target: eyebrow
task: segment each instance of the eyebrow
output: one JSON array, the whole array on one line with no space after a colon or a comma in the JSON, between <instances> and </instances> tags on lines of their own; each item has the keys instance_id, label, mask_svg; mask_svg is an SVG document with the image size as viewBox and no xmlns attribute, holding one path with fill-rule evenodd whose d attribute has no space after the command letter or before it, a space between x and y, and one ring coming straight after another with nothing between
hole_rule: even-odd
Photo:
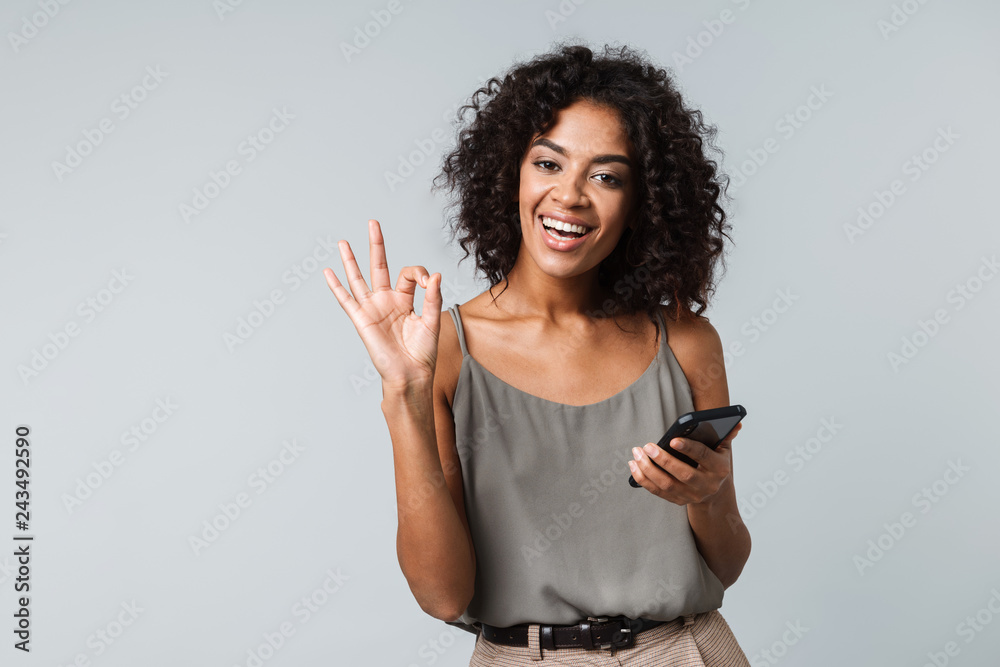
<instances>
[{"instance_id":1,"label":"eyebrow","mask_svg":"<svg viewBox=\"0 0 1000 667\"><path fill-rule=\"evenodd\" d=\"M632 162L626 156L617 154L609 154L595 156L592 161L599 164L603 164L615 162L621 163L632 169ZM567 153L564 148L545 138L539 138L534 141L528 149L538 146L545 146L566 157Z\"/></svg>"}]
</instances>

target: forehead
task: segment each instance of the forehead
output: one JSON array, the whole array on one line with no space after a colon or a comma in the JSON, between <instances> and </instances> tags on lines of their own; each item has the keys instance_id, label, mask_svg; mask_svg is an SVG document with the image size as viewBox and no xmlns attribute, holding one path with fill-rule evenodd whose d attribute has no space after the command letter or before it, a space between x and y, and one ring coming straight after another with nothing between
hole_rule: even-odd
<instances>
[{"instance_id":1,"label":"forehead","mask_svg":"<svg viewBox=\"0 0 1000 667\"><path fill-rule=\"evenodd\" d=\"M529 145L539 138L547 138L566 149L567 153L571 156L577 153L586 154L596 154L614 151L631 155L631 145L618 112L614 109L588 101L581 100L557 111L553 125L547 132L533 136Z\"/></svg>"}]
</instances>

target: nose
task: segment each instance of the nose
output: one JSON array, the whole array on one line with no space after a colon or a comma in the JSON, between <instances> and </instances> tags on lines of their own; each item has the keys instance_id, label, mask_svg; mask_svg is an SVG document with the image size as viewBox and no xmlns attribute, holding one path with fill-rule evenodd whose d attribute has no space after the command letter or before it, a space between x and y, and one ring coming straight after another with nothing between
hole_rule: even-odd
<instances>
[{"instance_id":1,"label":"nose","mask_svg":"<svg viewBox=\"0 0 1000 667\"><path fill-rule=\"evenodd\" d=\"M575 206L585 205L588 201L585 193L584 182L584 178L568 171L567 170L558 181L552 191L552 197L563 206L567 208Z\"/></svg>"}]
</instances>

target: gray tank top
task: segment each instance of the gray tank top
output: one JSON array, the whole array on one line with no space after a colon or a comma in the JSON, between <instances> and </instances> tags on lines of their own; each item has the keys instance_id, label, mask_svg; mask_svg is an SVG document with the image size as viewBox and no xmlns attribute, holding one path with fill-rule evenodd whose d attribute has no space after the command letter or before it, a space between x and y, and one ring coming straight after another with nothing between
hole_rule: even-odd
<instances>
[{"instance_id":1,"label":"gray tank top","mask_svg":"<svg viewBox=\"0 0 1000 667\"><path fill-rule=\"evenodd\" d=\"M531 395L500 380L469 355L458 305L448 308L455 323L463 357L453 403L457 448L463 475L464 499L477 561L474 596L458 621L446 623L476 633L482 623L502 627L525 623L573 624L590 616L624 615L662 620L721 608L724 589L697 549L685 508L629 485L631 447L657 441L680 414L694 410L689 383L667 343L666 326L659 311L660 347L655 360L633 384L604 401L581 406L562 404Z\"/></svg>"}]
</instances>

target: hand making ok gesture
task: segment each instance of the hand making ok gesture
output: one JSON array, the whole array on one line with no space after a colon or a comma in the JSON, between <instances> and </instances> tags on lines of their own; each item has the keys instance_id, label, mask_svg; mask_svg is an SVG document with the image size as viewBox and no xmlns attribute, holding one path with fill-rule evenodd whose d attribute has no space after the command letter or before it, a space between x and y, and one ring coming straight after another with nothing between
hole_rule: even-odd
<instances>
[{"instance_id":1,"label":"hand making ok gesture","mask_svg":"<svg viewBox=\"0 0 1000 667\"><path fill-rule=\"evenodd\" d=\"M436 363L442 301L440 289L441 276L439 272L430 276L423 266L405 266L400 272L395 290L391 285L383 238L378 220L368 220L370 249L371 289L370 292L347 241L341 240L338 244L351 292L344 287L330 268L323 269L328 285L355 326L385 386L404 388L418 382L432 382ZM418 317L413 309L415 289L418 284L426 289L421 313Z\"/></svg>"}]
</instances>

